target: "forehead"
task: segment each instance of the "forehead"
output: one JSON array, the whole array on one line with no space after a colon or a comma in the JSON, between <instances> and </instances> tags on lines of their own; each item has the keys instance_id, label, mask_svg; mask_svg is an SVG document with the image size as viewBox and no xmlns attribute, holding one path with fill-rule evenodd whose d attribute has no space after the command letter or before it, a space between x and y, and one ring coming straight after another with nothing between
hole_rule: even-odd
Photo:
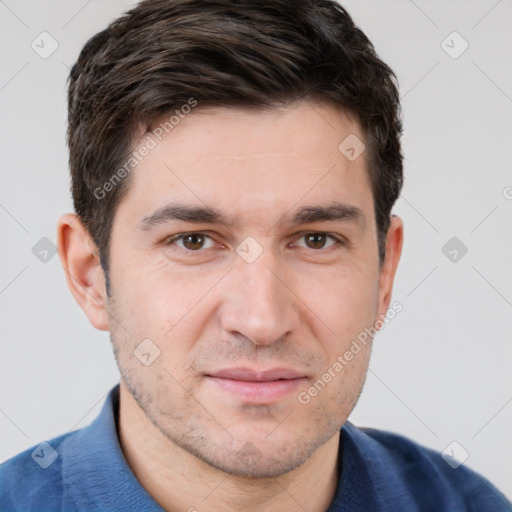
<instances>
[{"instance_id":1,"label":"forehead","mask_svg":"<svg viewBox=\"0 0 512 512\"><path fill-rule=\"evenodd\" d=\"M199 108L172 125L165 125L165 117L151 127L153 131L146 133L140 140L136 152L144 145L153 146L131 172L131 182L126 196L122 202L132 203L132 212L144 216L152 209L164 206L175 200L198 203L227 210L234 216L264 215L277 209L288 209L302 201L313 204L343 201L360 208L371 199L371 189L366 168L366 156L364 150L356 159L347 149L347 144L359 153L364 147L364 135L357 121L340 109L320 103L303 102L285 108L260 111L220 108ZM158 125L168 129L157 131Z\"/></svg>"},{"instance_id":2,"label":"forehead","mask_svg":"<svg viewBox=\"0 0 512 512\"><path fill-rule=\"evenodd\" d=\"M287 156L326 153L337 156L340 150L339 145L349 135L355 136L362 143L365 137L357 120L350 114L339 107L310 101L302 101L283 107L269 107L263 110L253 110L218 107L197 107L188 114L181 117L165 115L154 122L149 133L154 136L154 132L159 131L165 145L174 142L176 158L193 160L229 157L230 159L254 157L259 158L272 157L271 152L277 154L286 152ZM153 152L153 156L157 156L158 152ZM169 123L171 116L173 121Z\"/></svg>"}]
</instances>

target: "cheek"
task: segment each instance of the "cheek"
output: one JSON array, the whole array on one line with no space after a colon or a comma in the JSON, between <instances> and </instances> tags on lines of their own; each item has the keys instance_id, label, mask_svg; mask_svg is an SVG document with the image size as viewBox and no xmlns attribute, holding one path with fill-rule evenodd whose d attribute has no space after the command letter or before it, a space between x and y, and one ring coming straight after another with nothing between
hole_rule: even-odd
<instances>
[{"instance_id":1,"label":"cheek","mask_svg":"<svg viewBox=\"0 0 512 512\"><path fill-rule=\"evenodd\" d=\"M151 339L161 351L154 367L163 367L173 374L179 376L183 375L197 341L208 328L214 309L211 299L213 295L212 291L222 275L215 272L199 272L192 267L182 270L171 269L168 262L146 266L133 265L124 270L124 275L117 275L116 297L114 313L129 335L119 333L130 340L129 349L125 343L123 351L132 351L141 340Z\"/></svg>"},{"instance_id":2,"label":"cheek","mask_svg":"<svg viewBox=\"0 0 512 512\"><path fill-rule=\"evenodd\" d=\"M305 286L301 286L299 293L301 297L307 297L306 304L328 328L331 332L333 340L329 348L329 352L342 350L366 328L373 325L377 314L378 294L378 274L361 267L357 268L352 267L343 269L320 276L316 279L312 278L303 281Z\"/></svg>"},{"instance_id":3,"label":"cheek","mask_svg":"<svg viewBox=\"0 0 512 512\"><path fill-rule=\"evenodd\" d=\"M188 315L194 307L208 291L214 283L214 277L210 275L197 275L191 267L183 271L171 266L163 257L154 262L142 261L124 268L122 273L118 273L115 285L116 301L131 324L140 328L151 330L162 337Z\"/></svg>"}]
</instances>

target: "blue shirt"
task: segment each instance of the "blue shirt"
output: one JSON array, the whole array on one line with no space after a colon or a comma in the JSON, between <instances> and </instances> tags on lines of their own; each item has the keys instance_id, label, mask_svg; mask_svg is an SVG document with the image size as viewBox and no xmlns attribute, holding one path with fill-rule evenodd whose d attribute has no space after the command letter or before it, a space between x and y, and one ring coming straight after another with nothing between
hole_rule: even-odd
<instances>
[{"instance_id":1,"label":"blue shirt","mask_svg":"<svg viewBox=\"0 0 512 512\"><path fill-rule=\"evenodd\" d=\"M112 511L163 512L161 508L141 485L126 462L118 440L117 425L119 406L119 383L111 390L99 415L89 426L63 435L33 447L4 462L0 467L0 512L18 511L57 512L88 511L105 512ZM373 429L360 429L348 422L342 427L339 454L341 465L341 476L336 493L327 512L417 511L440 512L446 511L511 512L512 505L496 488L481 476L464 466L453 469L437 452L423 447L401 436ZM197 503L190 504L201 511L200 497Z\"/></svg>"}]
</instances>

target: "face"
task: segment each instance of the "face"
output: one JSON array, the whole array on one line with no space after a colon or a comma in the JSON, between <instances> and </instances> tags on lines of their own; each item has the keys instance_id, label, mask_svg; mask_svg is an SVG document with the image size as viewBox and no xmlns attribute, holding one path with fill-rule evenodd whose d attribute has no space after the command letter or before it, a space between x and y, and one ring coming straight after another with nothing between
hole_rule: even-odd
<instances>
[{"instance_id":1,"label":"face","mask_svg":"<svg viewBox=\"0 0 512 512\"><path fill-rule=\"evenodd\" d=\"M371 343L365 345L340 369L335 365L365 328L372 327L389 305L390 280L384 279L379 265L374 206L364 153L353 161L337 148L351 134L365 141L359 125L339 110L318 104L303 103L281 110L254 113L217 108L195 112L182 119L132 171L130 188L116 210L111 237L110 266L109 330L124 383L148 418L168 439L212 466L235 475L276 477L297 467L341 429L358 399L367 369Z\"/></svg>"}]
</instances>

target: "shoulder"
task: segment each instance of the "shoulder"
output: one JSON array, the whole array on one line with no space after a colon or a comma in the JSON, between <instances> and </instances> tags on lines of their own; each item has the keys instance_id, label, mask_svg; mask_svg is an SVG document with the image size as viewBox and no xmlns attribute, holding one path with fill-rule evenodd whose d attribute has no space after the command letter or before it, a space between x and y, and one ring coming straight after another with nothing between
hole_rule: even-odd
<instances>
[{"instance_id":1,"label":"shoulder","mask_svg":"<svg viewBox=\"0 0 512 512\"><path fill-rule=\"evenodd\" d=\"M3 512L37 510L60 510L77 510L67 490L64 475L62 462L64 453L73 450L74 440L79 431L64 434L47 441L42 442L29 448L4 462L0 466L0 508Z\"/></svg>"},{"instance_id":2,"label":"shoulder","mask_svg":"<svg viewBox=\"0 0 512 512\"><path fill-rule=\"evenodd\" d=\"M465 465L457 465L454 459L443 458L440 452L423 446L399 434L370 428L358 428L348 422L343 428L344 438L350 449L364 461L365 471L380 495L380 499L392 499L399 496L409 496L410 500L418 504L417 510L430 510L433 505L436 510L483 511L491 512L512 511L512 505L497 488L492 485L488 480Z\"/></svg>"}]
</instances>

